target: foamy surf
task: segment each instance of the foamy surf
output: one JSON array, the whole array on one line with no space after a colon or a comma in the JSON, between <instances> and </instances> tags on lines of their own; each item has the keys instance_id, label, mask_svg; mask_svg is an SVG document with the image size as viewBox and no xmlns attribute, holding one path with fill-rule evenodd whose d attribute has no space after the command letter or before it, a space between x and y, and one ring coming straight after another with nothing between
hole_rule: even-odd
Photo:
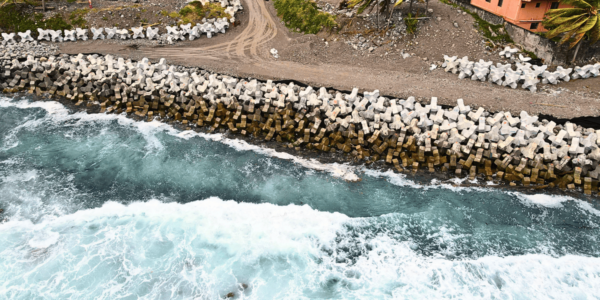
<instances>
[{"instance_id":1,"label":"foamy surf","mask_svg":"<svg viewBox=\"0 0 600 300\"><path fill-rule=\"evenodd\" d=\"M239 203L211 198L183 204L156 201L138 202L127 205L109 202L98 208L84 210L37 224L10 221L0 225L0 237L4 242L0 248L0 277L3 283L0 295L13 299L33 297L114 299L134 295L149 299L164 298L191 298L216 299L233 292L241 299L304 299L321 298L352 299L362 298L477 299L504 298L537 299L569 299L600 294L600 259L575 255L556 257L538 254L511 256L487 256L476 259L449 260L442 257L422 256L411 241L400 241L381 234L365 234L365 222L376 223L378 218L353 219L338 213L319 212L306 206ZM443 239L454 239L453 233L443 230ZM144 288L142 293L139 285L145 282ZM360 246L350 252L354 245Z\"/></svg>"},{"instance_id":2,"label":"foamy surf","mask_svg":"<svg viewBox=\"0 0 600 300\"><path fill-rule=\"evenodd\" d=\"M128 126L133 127L140 131L146 137L151 148L161 148L160 144L150 136L158 132L165 132L171 135L184 139L189 139L193 137L200 137L212 141L220 142L233 148L239 151L252 151L267 156L291 161L300 165L306 168L330 173L333 176L337 177L350 181L357 181L361 179L355 174L355 168L347 164L329 163L331 164L321 163L314 159L306 159L286 153L281 152L271 149L249 144L245 141L237 139L227 138L222 134L210 134L197 132L189 130L182 131L178 130L167 124L155 120L151 122L139 122L128 118L123 114L119 115L111 114L88 114L84 112L69 114L68 109L58 102L52 101L37 101L31 102L27 100L13 101L9 98L5 97L0 97L0 107L14 107L22 109L39 108L46 110L53 122L62 123L71 120L77 121L73 126L77 126L87 122L117 121L122 126ZM41 125L40 120L26 122L23 127L36 127Z\"/></svg>"},{"instance_id":3,"label":"foamy surf","mask_svg":"<svg viewBox=\"0 0 600 300\"><path fill-rule=\"evenodd\" d=\"M53 107L54 115L26 100L0 104L0 207L5 211L0 216L0 299L117 299L133 297L143 299L222 299L232 292L235 299L594 299L598 294L600 215L593 204L579 198L510 192L490 187L464 187L465 181L423 183L402 174L375 171L362 167L349 169L363 180L354 183L318 168L329 164L307 167L286 154L260 152L268 150L220 135L177 130L161 122L137 122L123 116L72 114L61 106Z\"/></svg>"}]
</instances>

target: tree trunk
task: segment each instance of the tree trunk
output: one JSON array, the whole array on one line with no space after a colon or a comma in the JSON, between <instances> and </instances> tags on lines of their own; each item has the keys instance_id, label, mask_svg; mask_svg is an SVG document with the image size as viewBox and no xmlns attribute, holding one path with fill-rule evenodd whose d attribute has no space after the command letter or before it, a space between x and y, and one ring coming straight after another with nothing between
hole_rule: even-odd
<instances>
[{"instance_id":1,"label":"tree trunk","mask_svg":"<svg viewBox=\"0 0 600 300\"><path fill-rule=\"evenodd\" d=\"M428 11L428 6L429 0L426 0L426 14Z\"/></svg>"},{"instance_id":2,"label":"tree trunk","mask_svg":"<svg viewBox=\"0 0 600 300\"><path fill-rule=\"evenodd\" d=\"M414 1L410 0L409 11L409 13L413 14L412 13L412 6L413 2Z\"/></svg>"},{"instance_id":3,"label":"tree trunk","mask_svg":"<svg viewBox=\"0 0 600 300\"><path fill-rule=\"evenodd\" d=\"M582 42L581 40L577 45L576 49L575 50L575 54L574 52L573 58L571 62L573 64L575 63L576 57L580 46Z\"/></svg>"},{"instance_id":4,"label":"tree trunk","mask_svg":"<svg viewBox=\"0 0 600 300\"><path fill-rule=\"evenodd\" d=\"M380 9L378 0L376 0L377 16L376 23L377 21L377 28L379 31L379 21Z\"/></svg>"},{"instance_id":5,"label":"tree trunk","mask_svg":"<svg viewBox=\"0 0 600 300\"><path fill-rule=\"evenodd\" d=\"M46 12L45 1L46 0L42 0L42 7L44 12Z\"/></svg>"}]
</instances>

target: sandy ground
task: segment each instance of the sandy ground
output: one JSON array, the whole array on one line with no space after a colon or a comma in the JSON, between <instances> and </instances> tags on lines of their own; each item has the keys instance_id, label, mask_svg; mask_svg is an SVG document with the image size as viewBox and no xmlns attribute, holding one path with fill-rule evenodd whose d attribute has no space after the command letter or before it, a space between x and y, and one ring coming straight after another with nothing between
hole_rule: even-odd
<instances>
[{"instance_id":1,"label":"sandy ground","mask_svg":"<svg viewBox=\"0 0 600 300\"><path fill-rule=\"evenodd\" d=\"M90 53L115 54L136 59L144 57L157 60L164 57L169 63L200 67L214 71L236 76L278 80L295 80L314 86L323 86L346 90L358 87L361 91L379 89L382 94L398 97L414 96L427 103L430 97L435 96L441 104L455 105L458 98L463 98L466 104L494 111L506 110L517 113L523 110L536 114L552 115L558 118L571 118L583 116L600 116L600 78L573 81L555 86L549 86L550 90L534 93L520 89L512 89L487 83L458 79L457 75L446 73L439 69L429 71L430 63L442 60L443 54L464 56L468 54L471 59L496 59L497 55L488 51L477 32L473 31L472 18L436 0L430 1L431 19L420 22L418 35L400 39L379 47L371 52L355 50L345 42L349 37L350 28L342 29L339 34L323 33L316 35L306 35L290 32L276 15L272 2L260 0L244 0L245 11L237 16L241 25L211 39L203 38L166 47L157 47L134 41L120 42L114 41L65 43L60 45L63 53ZM277 60L268 52L272 48L278 49L280 56ZM402 59L400 52L415 53L410 58ZM537 87L542 90L543 84ZM458 28L452 25L458 23Z\"/></svg>"}]
</instances>

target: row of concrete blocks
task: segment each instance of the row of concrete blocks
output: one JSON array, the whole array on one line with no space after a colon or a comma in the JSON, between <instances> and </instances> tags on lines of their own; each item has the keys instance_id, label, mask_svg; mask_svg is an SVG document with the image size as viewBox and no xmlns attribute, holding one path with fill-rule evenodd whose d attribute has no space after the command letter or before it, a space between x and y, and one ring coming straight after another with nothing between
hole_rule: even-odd
<instances>
[{"instance_id":1,"label":"row of concrete blocks","mask_svg":"<svg viewBox=\"0 0 600 300\"><path fill-rule=\"evenodd\" d=\"M176 26L166 26L167 32L164 36L171 43L178 40L185 40L187 35L190 41L199 38L204 33L210 39L216 32L225 33L227 28L229 28L229 23L225 18L216 20L212 23L206 22L193 27L189 24L181 25L180 29ZM151 40L161 38L158 28L147 27L144 35L144 27L135 27L130 29L132 30L113 28L91 28L92 40L105 39L119 39L124 40L132 38L135 39L142 39L147 38ZM88 40L88 29L77 28L73 30L64 30L64 38L62 30L46 30L38 28L38 41L47 41L58 42L83 40L84 41ZM21 38L21 42L34 40L31 36L31 30L17 33ZM3 40L9 43L17 43L14 39L15 33L2 33Z\"/></svg>"},{"instance_id":2,"label":"row of concrete blocks","mask_svg":"<svg viewBox=\"0 0 600 300\"><path fill-rule=\"evenodd\" d=\"M292 84L275 84L271 81L243 80L214 74L179 72L176 66L169 66L164 59L154 64L145 59L138 62L107 56L79 56L51 57L44 61L31 57L21 64L18 60L4 61L2 67L10 72L25 69L38 73L50 70L62 70L62 85L71 82L119 82L127 87L151 95L159 91L174 95L184 103L191 97L201 97L213 105L220 103L227 105L240 100L245 108L256 107L283 109L289 105L296 111L314 116L311 131L318 132L322 125L327 131L346 130L351 126L364 134L386 137L403 132L410 132L418 146L433 143L458 155L470 153L474 148L490 152L492 156L500 158L500 154L528 161L552 163L559 171L570 171L579 166L583 174L597 178L600 156L599 141L600 132L579 128L568 122L564 127L551 122L541 121L523 111L519 117L513 117L509 112L487 113L483 108L473 111L459 98L456 108L442 109L437 103L437 98L432 98L430 104L423 106L412 97L405 99L390 99L379 95L379 91L367 92L360 96L355 88L349 95L338 92L334 95L324 88L315 91L312 87L301 88ZM7 87L15 87L19 82L20 78L14 77ZM100 93L109 97L111 91L106 89Z\"/></svg>"},{"instance_id":3,"label":"row of concrete blocks","mask_svg":"<svg viewBox=\"0 0 600 300\"><path fill-rule=\"evenodd\" d=\"M519 82L523 83L522 88L537 91L537 85L540 81L544 84L557 84L561 81L568 81L571 79L597 77L600 72L600 63L578 67L565 69L559 66L554 72L547 71L547 65L539 66L518 62L515 64L516 70L513 70L513 65L509 64L503 64L497 63L495 67L492 62L480 60L479 62L469 61L467 56L460 59L456 56L451 57L444 55L444 61L443 66L446 72L458 73L460 79L469 77L473 80L487 81L500 85L516 88Z\"/></svg>"},{"instance_id":4,"label":"row of concrete blocks","mask_svg":"<svg viewBox=\"0 0 600 300\"><path fill-rule=\"evenodd\" d=\"M167 33L162 36L170 43L179 40L185 40L186 35L190 41L199 38L204 34L209 38L218 33L225 33L229 27L229 23L235 23L235 13L243 9L240 0L222 0L216 1L204 0L200 2L204 5L211 2L216 2L220 3L222 7L226 7L225 12L231 16L229 20L226 18L204 19L193 27L191 23L180 25L180 29L176 26L166 26ZM124 40L132 38L135 39L142 39L146 37L151 40L160 38L159 29L148 27L144 35L144 27L134 27L130 29L106 28L91 28L92 40L103 39L111 39L115 38ZM64 35L62 30L46 30L38 28L38 42L43 40L57 42L83 40L84 41L88 40L88 30L79 28L72 30L64 30ZM20 42L35 40L33 39L31 29L24 32L10 33L1 33L3 41L10 43L17 43L16 36L20 37Z\"/></svg>"}]
</instances>

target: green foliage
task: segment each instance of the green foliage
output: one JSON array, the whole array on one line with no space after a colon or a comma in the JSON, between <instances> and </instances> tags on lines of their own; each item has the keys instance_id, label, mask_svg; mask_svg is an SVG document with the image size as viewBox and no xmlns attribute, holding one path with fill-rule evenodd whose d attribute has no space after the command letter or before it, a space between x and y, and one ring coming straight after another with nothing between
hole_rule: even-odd
<instances>
[{"instance_id":1,"label":"green foliage","mask_svg":"<svg viewBox=\"0 0 600 300\"><path fill-rule=\"evenodd\" d=\"M76 26L74 27L86 28L87 21L83 18L89 11L89 9L76 9L70 14L69 19L72 25Z\"/></svg>"},{"instance_id":2,"label":"green foliage","mask_svg":"<svg viewBox=\"0 0 600 300\"><path fill-rule=\"evenodd\" d=\"M454 3L449 1L450 0L438 0L443 3L451 6L455 8L456 8L460 7L458 5Z\"/></svg>"},{"instance_id":3,"label":"green foliage","mask_svg":"<svg viewBox=\"0 0 600 300\"><path fill-rule=\"evenodd\" d=\"M574 6L571 8L566 8L552 9L546 12L544 21L541 23L545 28L549 30L545 35L548 39L553 39L562 34L562 38L557 42L563 44L569 41L569 48L572 48L580 42L583 38L587 36L591 44L596 43L600 38L600 17L598 14L598 9L600 5L599 1L595 0L565 0L562 2Z\"/></svg>"},{"instance_id":4,"label":"green foliage","mask_svg":"<svg viewBox=\"0 0 600 300\"><path fill-rule=\"evenodd\" d=\"M407 17L403 19L407 28L406 30L408 34L415 34L417 30L418 20L419 19L415 19L419 16L418 15L414 17L413 17L412 13L408 13Z\"/></svg>"},{"instance_id":5,"label":"green foliage","mask_svg":"<svg viewBox=\"0 0 600 300\"><path fill-rule=\"evenodd\" d=\"M350 0L348 4L348 7L353 8L359 5L358 14L363 13L365 9L369 7L373 4L377 3L376 1L372 0Z\"/></svg>"},{"instance_id":6,"label":"green foliage","mask_svg":"<svg viewBox=\"0 0 600 300\"><path fill-rule=\"evenodd\" d=\"M315 34L324 28L331 29L337 25L333 16L327 13L321 12L318 9L315 3L305 0L274 0L274 6L277 11L278 16L280 16L287 27L298 32L303 32L309 34Z\"/></svg>"},{"instance_id":7,"label":"green foliage","mask_svg":"<svg viewBox=\"0 0 600 300\"><path fill-rule=\"evenodd\" d=\"M208 3L205 5L198 1L193 1L180 10L178 14L175 18L181 18L180 23L193 23L198 22L204 18L210 19L213 18L225 18L230 19L231 17L229 14L225 13L225 8L221 7L220 3Z\"/></svg>"},{"instance_id":8,"label":"green foliage","mask_svg":"<svg viewBox=\"0 0 600 300\"><path fill-rule=\"evenodd\" d=\"M492 24L482 19L475 13L473 13L465 9L465 11L471 15L475 20L475 25L480 32L489 40L494 42L507 43L514 43L513 39L504 31L504 26L500 24L498 25Z\"/></svg>"},{"instance_id":9,"label":"green foliage","mask_svg":"<svg viewBox=\"0 0 600 300\"><path fill-rule=\"evenodd\" d=\"M181 9L179 13L181 16L185 16L191 13L193 13L193 10L189 7L187 6L182 9Z\"/></svg>"},{"instance_id":10,"label":"green foliage","mask_svg":"<svg viewBox=\"0 0 600 300\"><path fill-rule=\"evenodd\" d=\"M63 19L61 15L58 14L51 18L44 20L43 14L28 14L23 11L23 7L17 6L12 3L0 8L0 28L9 32L23 32L29 30L32 32L32 36L37 37L38 33L36 28L59 30L72 29L72 26Z\"/></svg>"}]
</instances>

